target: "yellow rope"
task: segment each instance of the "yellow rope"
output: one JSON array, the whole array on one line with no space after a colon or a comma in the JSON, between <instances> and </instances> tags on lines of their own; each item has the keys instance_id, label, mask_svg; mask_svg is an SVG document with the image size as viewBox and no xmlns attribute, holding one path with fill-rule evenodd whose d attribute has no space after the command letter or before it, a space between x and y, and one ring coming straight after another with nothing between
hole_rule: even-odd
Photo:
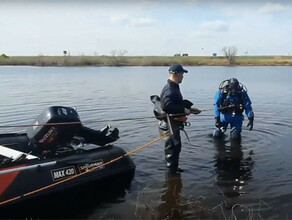
<instances>
[{"instance_id":1,"label":"yellow rope","mask_svg":"<svg viewBox=\"0 0 292 220\"><path fill-rule=\"evenodd\" d=\"M49 185L30 192L26 193L21 196L17 196L13 198L0 202L0 206L22 198L23 197L31 195L44 190L68 181L76 178L83 175L96 170L103 166L105 166L117 161L123 158L124 157L131 155L143 149L168 136L170 136L169 135L168 131L167 133L157 138L156 138L149 142L123 155L113 159L107 162L87 171L68 178Z\"/></svg>"}]
</instances>

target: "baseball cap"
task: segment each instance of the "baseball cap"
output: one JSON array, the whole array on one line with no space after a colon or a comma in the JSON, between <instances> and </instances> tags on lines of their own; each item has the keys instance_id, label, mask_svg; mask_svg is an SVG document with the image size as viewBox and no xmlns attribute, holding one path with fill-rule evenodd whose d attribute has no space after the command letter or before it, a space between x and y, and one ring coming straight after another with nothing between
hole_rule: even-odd
<instances>
[{"instance_id":1,"label":"baseball cap","mask_svg":"<svg viewBox=\"0 0 292 220\"><path fill-rule=\"evenodd\" d=\"M178 64L177 64L170 66L169 71L169 72L176 73L187 73L188 71L184 69L183 69L182 65Z\"/></svg>"}]
</instances>

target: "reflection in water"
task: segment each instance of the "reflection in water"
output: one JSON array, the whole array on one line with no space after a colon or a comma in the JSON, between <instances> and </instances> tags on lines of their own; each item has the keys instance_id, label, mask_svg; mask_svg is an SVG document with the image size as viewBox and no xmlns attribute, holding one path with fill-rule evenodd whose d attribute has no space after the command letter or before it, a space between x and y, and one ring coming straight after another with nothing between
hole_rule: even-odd
<instances>
[{"instance_id":1,"label":"reflection in water","mask_svg":"<svg viewBox=\"0 0 292 220\"><path fill-rule=\"evenodd\" d=\"M181 173L172 174L166 171L165 178L165 190L160 197L161 201L157 209L158 211L157 218L154 219L222 219L222 215L215 210L209 210L201 201L197 199L193 199L188 196L183 196L183 186L181 177Z\"/></svg>"},{"instance_id":2,"label":"reflection in water","mask_svg":"<svg viewBox=\"0 0 292 220\"><path fill-rule=\"evenodd\" d=\"M246 185L247 185L246 181L252 177L252 169L254 165L254 162L251 157L252 153L251 151L248 157L244 159L244 155L243 153L241 144L237 142L232 142L228 146L224 140L217 140L214 142L217 150L215 157L215 165L216 179L217 185L225 198L230 198L237 197L241 195L246 193L244 187Z\"/></svg>"},{"instance_id":3,"label":"reflection in water","mask_svg":"<svg viewBox=\"0 0 292 220\"><path fill-rule=\"evenodd\" d=\"M163 193L161 197L162 203L159 205L158 210L158 219L181 219L183 216L183 206L181 200L181 193L182 187L183 187L181 178L180 173L174 174L172 174L168 172L167 171L165 175L166 179L165 184L166 189L164 193Z\"/></svg>"}]
</instances>

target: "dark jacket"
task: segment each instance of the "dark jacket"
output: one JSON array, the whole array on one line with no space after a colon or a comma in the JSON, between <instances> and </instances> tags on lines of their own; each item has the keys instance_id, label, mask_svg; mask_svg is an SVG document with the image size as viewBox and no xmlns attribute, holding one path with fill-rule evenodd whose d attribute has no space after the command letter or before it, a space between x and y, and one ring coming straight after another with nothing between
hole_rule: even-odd
<instances>
[{"instance_id":1,"label":"dark jacket","mask_svg":"<svg viewBox=\"0 0 292 220\"><path fill-rule=\"evenodd\" d=\"M185 104L183 100L182 94L181 94L179 85L169 79L168 79L167 83L162 90L161 93L160 97L161 101L161 107L163 110L164 111L169 114L179 114L184 113Z\"/></svg>"}]
</instances>

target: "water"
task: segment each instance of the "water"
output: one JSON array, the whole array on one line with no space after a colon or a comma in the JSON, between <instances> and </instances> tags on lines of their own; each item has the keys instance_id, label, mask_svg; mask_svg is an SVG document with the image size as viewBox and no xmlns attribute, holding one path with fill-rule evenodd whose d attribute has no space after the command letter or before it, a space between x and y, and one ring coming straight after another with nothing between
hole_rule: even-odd
<instances>
[{"instance_id":1,"label":"water","mask_svg":"<svg viewBox=\"0 0 292 220\"><path fill-rule=\"evenodd\" d=\"M193 101L198 109L209 110L195 116L189 116L190 127L185 128L190 140L190 143L182 132L183 147L180 157L180 167L185 170L180 176L170 177L164 172L164 141L157 142L132 156L137 168L130 188L121 193L116 193L101 200L97 189L96 196L83 197L83 205L73 204L79 208L61 210L63 212L56 215L87 219L105 218L110 219L161 218L225 218L234 217L291 218L292 174L291 146L292 138L292 127L291 123L292 101L291 97L292 67L186 67L189 71L185 76L181 89L184 98ZM150 100L150 95L159 94L168 77L167 67L0 67L1 84L0 89L0 125L9 125L30 124L37 115L47 107L54 105L60 105L76 107L83 122L86 126L99 129L108 124L120 129L120 139L114 144L130 151L158 137L157 121L153 116L153 106ZM247 86L255 114L254 128L251 132L246 128L247 117L244 121L241 146L232 146L229 141L215 142L210 138L214 128L213 101L216 90L220 82L233 76ZM1 128L1 133L26 131L21 128ZM139 120L118 120L136 118Z\"/></svg>"}]
</instances>

